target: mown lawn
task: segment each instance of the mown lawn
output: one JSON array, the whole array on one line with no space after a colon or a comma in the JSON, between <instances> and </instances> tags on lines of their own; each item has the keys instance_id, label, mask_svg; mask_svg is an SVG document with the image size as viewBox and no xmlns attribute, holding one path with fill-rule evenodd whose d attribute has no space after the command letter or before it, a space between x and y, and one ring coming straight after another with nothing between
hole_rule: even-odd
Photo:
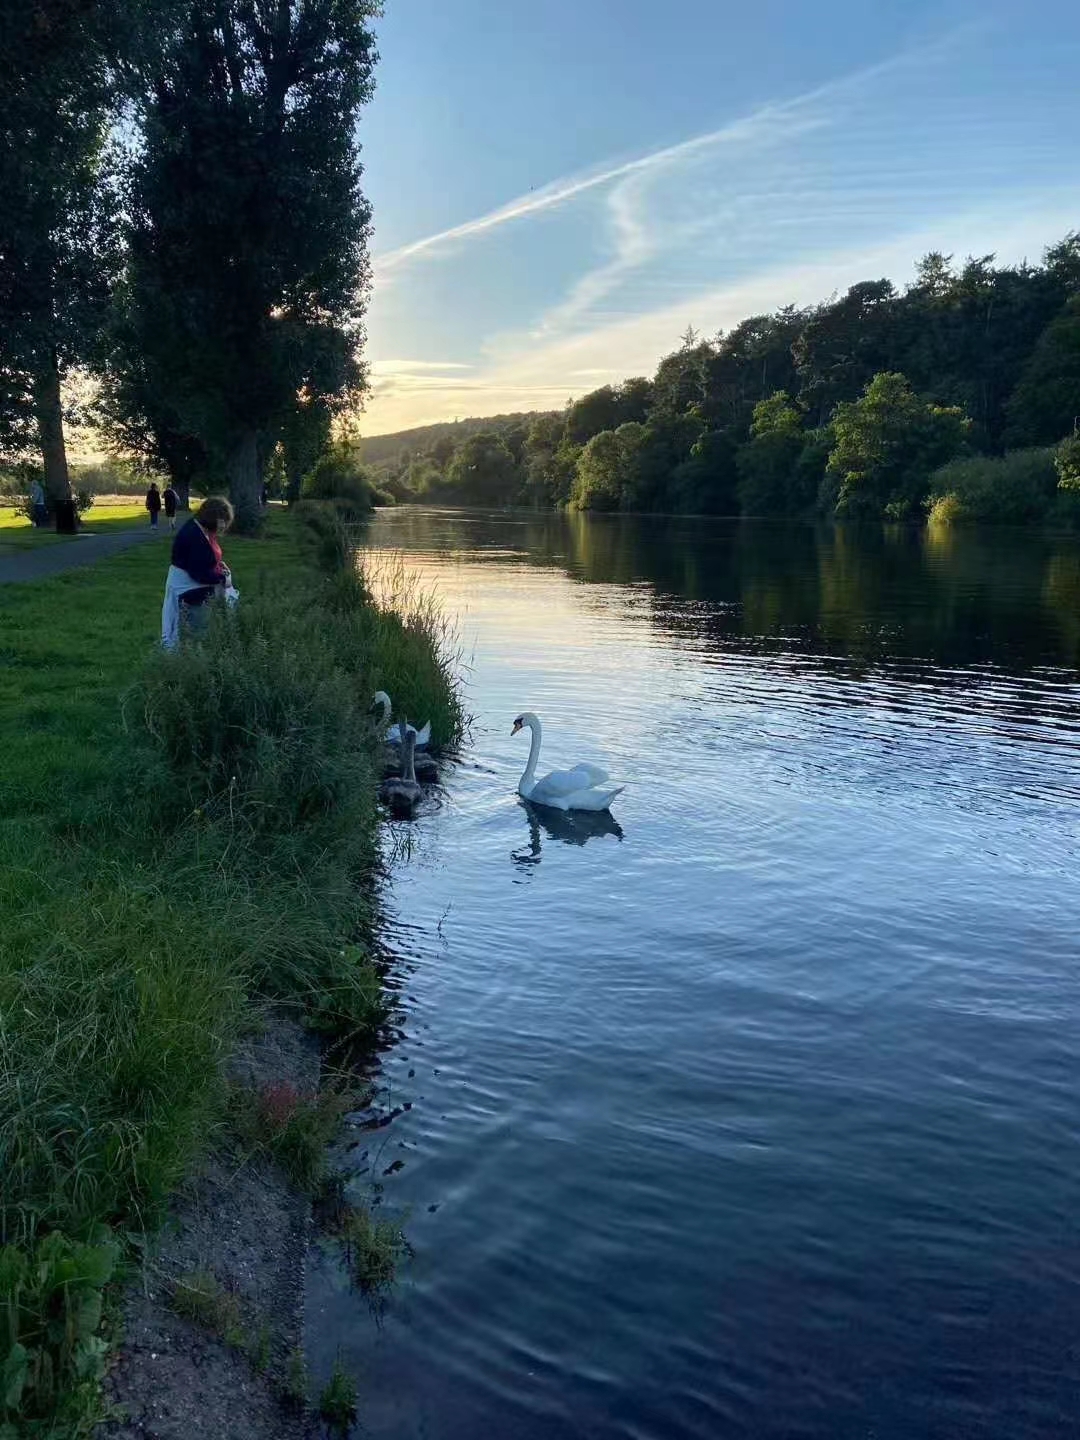
<instances>
[{"instance_id":1,"label":"mown lawn","mask_svg":"<svg viewBox=\"0 0 1080 1440\"><path fill-rule=\"evenodd\" d=\"M149 545L35 584L0 585L0 826L26 814L56 813L75 793L100 782L122 760L124 749L122 702L126 688L160 636L161 602L168 560L163 548ZM284 515L272 518L265 537L255 541L229 537L224 548L239 587L256 595L272 571L285 583L302 581L311 570ZM95 528L130 528L131 515L95 521ZM73 543L67 538L29 531L31 540Z\"/></svg>"},{"instance_id":2,"label":"mown lawn","mask_svg":"<svg viewBox=\"0 0 1080 1440\"><path fill-rule=\"evenodd\" d=\"M50 546L78 543L79 536L59 535L52 529L35 527L22 515L8 506L0 509L0 556ZM140 503L126 503L96 507L86 515L81 528L83 532L105 534L130 529L140 523L148 524L147 514Z\"/></svg>"}]
</instances>

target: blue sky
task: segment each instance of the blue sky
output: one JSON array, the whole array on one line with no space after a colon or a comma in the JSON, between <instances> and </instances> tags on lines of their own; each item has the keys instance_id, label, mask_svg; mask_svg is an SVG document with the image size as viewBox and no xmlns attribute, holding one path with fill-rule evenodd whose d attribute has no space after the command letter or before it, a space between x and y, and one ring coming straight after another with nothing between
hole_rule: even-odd
<instances>
[{"instance_id":1,"label":"blue sky","mask_svg":"<svg viewBox=\"0 0 1080 1440\"><path fill-rule=\"evenodd\" d=\"M884 3L879 0L756 0L736 6L717 0L387 0L379 33L378 91L362 122L367 190L375 208L375 276L367 352L376 381L361 428L371 434L459 416L551 407L609 380L651 371L689 324L710 336L751 313L820 300L862 278L910 279L916 258L929 249L1033 259L1080 219L1080 5L1004 0Z\"/></svg>"}]
</instances>

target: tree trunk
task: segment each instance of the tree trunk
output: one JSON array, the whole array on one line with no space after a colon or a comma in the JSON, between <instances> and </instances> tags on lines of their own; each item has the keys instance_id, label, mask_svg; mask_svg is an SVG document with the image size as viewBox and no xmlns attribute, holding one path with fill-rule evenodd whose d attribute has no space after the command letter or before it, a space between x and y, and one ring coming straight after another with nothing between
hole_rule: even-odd
<instances>
[{"instance_id":1,"label":"tree trunk","mask_svg":"<svg viewBox=\"0 0 1080 1440\"><path fill-rule=\"evenodd\" d=\"M50 350L45 363L36 377L34 392L40 450L44 466L44 482L51 514L55 517L58 531L73 529L70 518L73 509L67 503L70 485L63 426L58 362L56 352Z\"/></svg>"},{"instance_id":2,"label":"tree trunk","mask_svg":"<svg viewBox=\"0 0 1080 1440\"><path fill-rule=\"evenodd\" d=\"M260 493L260 474L258 460L257 432L249 429L241 435L228 458L227 467L230 495L234 511L234 531L241 534L255 534L259 528L261 520Z\"/></svg>"},{"instance_id":3,"label":"tree trunk","mask_svg":"<svg viewBox=\"0 0 1080 1440\"><path fill-rule=\"evenodd\" d=\"M300 499L302 476L300 464L294 464L288 470L285 491L285 499L290 506Z\"/></svg>"},{"instance_id":4,"label":"tree trunk","mask_svg":"<svg viewBox=\"0 0 1080 1440\"><path fill-rule=\"evenodd\" d=\"M171 476L171 482L178 497L178 510L187 511L190 507L190 476Z\"/></svg>"}]
</instances>

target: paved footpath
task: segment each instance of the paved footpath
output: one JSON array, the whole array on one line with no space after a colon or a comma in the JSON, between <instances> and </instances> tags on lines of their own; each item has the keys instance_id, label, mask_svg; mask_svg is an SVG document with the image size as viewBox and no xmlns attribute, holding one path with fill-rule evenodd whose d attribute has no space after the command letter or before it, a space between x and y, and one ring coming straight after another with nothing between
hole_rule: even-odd
<instances>
[{"instance_id":1,"label":"paved footpath","mask_svg":"<svg viewBox=\"0 0 1080 1440\"><path fill-rule=\"evenodd\" d=\"M2 536L0 531L0 584L28 582L44 579L71 569L90 564L128 549L137 544L154 539L171 538L166 531L153 532L148 525L112 533L83 532L70 540L34 550L4 554ZM163 547L163 557L169 553Z\"/></svg>"}]
</instances>

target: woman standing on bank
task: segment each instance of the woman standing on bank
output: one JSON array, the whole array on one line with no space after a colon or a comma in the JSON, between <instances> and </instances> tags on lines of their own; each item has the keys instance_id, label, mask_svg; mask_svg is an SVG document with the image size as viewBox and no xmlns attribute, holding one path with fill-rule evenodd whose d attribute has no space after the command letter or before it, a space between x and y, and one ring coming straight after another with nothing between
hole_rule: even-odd
<instances>
[{"instance_id":1,"label":"woman standing on bank","mask_svg":"<svg viewBox=\"0 0 1080 1440\"><path fill-rule=\"evenodd\" d=\"M173 542L162 613L162 645L171 650L178 644L182 624L201 629L207 619L206 603L218 592L222 593L231 582L231 573L223 559L219 538L233 521L233 509L225 498L212 497L207 499L177 533Z\"/></svg>"}]
</instances>

